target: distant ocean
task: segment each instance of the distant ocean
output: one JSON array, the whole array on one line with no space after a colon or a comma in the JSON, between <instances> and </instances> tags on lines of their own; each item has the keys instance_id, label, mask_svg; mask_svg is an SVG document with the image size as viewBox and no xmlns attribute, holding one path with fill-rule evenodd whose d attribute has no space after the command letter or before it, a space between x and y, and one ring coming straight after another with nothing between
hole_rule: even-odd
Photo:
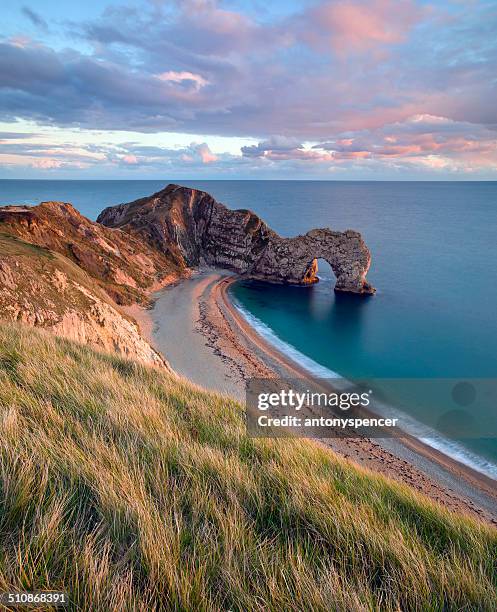
<instances>
[{"instance_id":1,"label":"distant ocean","mask_svg":"<svg viewBox=\"0 0 497 612\"><path fill-rule=\"evenodd\" d=\"M449 378L463 381L476 378L497 378L497 182L345 182L287 181L177 181L183 184L206 190L231 208L251 208L283 236L299 234L316 227L329 227L339 230L351 228L361 232L372 253L373 261L368 278L379 290L373 298L363 298L332 292L333 276L328 264L319 261L322 282L307 288L270 285L254 281L240 281L233 286L232 295L241 310L260 331L318 375L339 376L347 378ZM93 220L105 206L129 201L155 192L175 179L160 181L0 181L0 203L32 204L49 199L68 201ZM492 436L486 439L464 440L456 447L438 438L438 446L497 479L497 440Z\"/></svg>"}]
</instances>

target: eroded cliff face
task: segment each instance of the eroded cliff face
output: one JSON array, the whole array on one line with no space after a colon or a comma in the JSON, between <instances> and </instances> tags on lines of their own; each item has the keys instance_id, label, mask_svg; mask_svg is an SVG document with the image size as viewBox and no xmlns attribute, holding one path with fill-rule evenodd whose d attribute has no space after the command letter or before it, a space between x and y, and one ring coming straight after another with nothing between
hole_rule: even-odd
<instances>
[{"instance_id":1,"label":"eroded cliff face","mask_svg":"<svg viewBox=\"0 0 497 612\"><path fill-rule=\"evenodd\" d=\"M33 207L11 206L0 207L0 232L17 236L29 243L44 247L67 257L93 278L100 287L119 304L147 303L149 292L185 274L185 266L177 265L178 259L169 257L166 249L159 250L153 248L147 243L134 238L127 233L111 230L84 217L70 203L56 202L45 202Z\"/></svg>"},{"instance_id":2,"label":"eroded cliff face","mask_svg":"<svg viewBox=\"0 0 497 612\"><path fill-rule=\"evenodd\" d=\"M246 210L229 210L205 192L175 185L170 185L163 190L147 198L105 209L96 220L106 226L119 229L163 252L179 267L194 267L202 263L228 268L240 274L273 282L304 284L316 282L317 259L322 258L329 262L336 276L336 290L362 294L372 294L375 290L365 279L371 260L370 253L360 234L354 231L336 232L326 228L313 230L302 236L283 238L271 229L253 212Z\"/></svg>"},{"instance_id":3,"label":"eroded cliff face","mask_svg":"<svg viewBox=\"0 0 497 612\"><path fill-rule=\"evenodd\" d=\"M167 363L142 337L135 321L125 315L94 279L72 261L56 252L26 242L18 237L2 233L0 225L0 319L16 322L35 327L43 328L64 338L75 340L106 351L116 352L144 363L170 369Z\"/></svg>"}]
</instances>

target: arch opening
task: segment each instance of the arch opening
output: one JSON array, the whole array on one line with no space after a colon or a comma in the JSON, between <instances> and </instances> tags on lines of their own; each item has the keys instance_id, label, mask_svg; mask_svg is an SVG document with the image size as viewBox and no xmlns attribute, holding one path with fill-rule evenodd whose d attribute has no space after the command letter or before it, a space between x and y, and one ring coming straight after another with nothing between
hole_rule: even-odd
<instances>
[{"instance_id":1,"label":"arch opening","mask_svg":"<svg viewBox=\"0 0 497 612\"><path fill-rule=\"evenodd\" d=\"M334 285L337 279L336 275L331 264L326 258L320 257L314 257L306 266L303 278L302 280L303 284L311 285L324 280L329 281Z\"/></svg>"}]
</instances>

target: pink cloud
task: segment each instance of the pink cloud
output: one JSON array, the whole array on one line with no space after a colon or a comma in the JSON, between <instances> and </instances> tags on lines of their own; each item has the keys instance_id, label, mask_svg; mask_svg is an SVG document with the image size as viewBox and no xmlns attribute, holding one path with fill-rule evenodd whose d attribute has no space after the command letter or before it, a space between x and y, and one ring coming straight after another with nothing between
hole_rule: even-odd
<instances>
[{"instance_id":1,"label":"pink cloud","mask_svg":"<svg viewBox=\"0 0 497 612\"><path fill-rule=\"evenodd\" d=\"M278 163L292 162L300 165L321 167L330 169L335 166L354 165L360 166L369 165L388 167L413 167L454 171L497 170L497 132L486 127L464 122L456 122L446 117L423 114L416 114L402 121L390 123L369 129L363 129L340 134L332 141L319 143L310 148L289 137L273 136L255 145L241 147L243 156L254 161L258 159Z\"/></svg>"},{"instance_id":2,"label":"pink cloud","mask_svg":"<svg viewBox=\"0 0 497 612\"><path fill-rule=\"evenodd\" d=\"M64 165L62 161L58 160L50 159L42 159L38 160L33 160L30 165L34 168L47 169L60 168Z\"/></svg>"},{"instance_id":3,"label":"pink cloud","mask_svg":"<svg viewBox=\"0 0 497 612\"><path fill-rule=\"evenodd\" d=\"M477 169L497 170L497 134L494 130L465 122L457 122L445 117L424 114L411 116L406 120L370 130L362 130L350 135L346 138L338 138L334 141L315 145L314 149L330 151L336 161L355 159L369 159L390 163L389 160L408 164L428 167L433 169L448 168L471 171Z\"/></svg>"},{"instance_id":4,"label":"pink cloud","mask_svg":"<svg viewBox=\"0 0 497 612\"><path fill-rule=\"evenodd\" d=\"M201 159L202 163L207 164L217 161L218 156L213 153L212 152L207 144L203 143L195 146L194 149Z\"/></svg>"},{"instance_id":5,"label":"pink cloud","mask_svg":"<svg viewBox=\"0 0 497 612\"><path fill-rule=\"evenodd\" d=\"M371 151L345 151L337 152L339 151L332 153L332 157L334 161L343 159L350 160L355 160L366 159L372 157Z\"/></svg>"},{"instance_id":6,"label":"pink cloud","mask_svg":"<svg viewBox=\"0 0 497 612\"><path fill-rule=\"evenodd\" d=\"M128 165L134 165L138 164L138 160L136 156L132 154L127 154L129 155L125 155L122 159L123 162Z\"/></svg>"},{"instance_id":7,"label":"pink cloud","mask_svg":"<svg viewBox=\"0 0 497 612\"><path fill-rule=\"evenodd\" d=\"M328 152L306 149L297 139L278 135L273 135L268 140L257 143L257 145L245 146L241 148L242 155L247 158L259 158L274 161L296 160L315 161L329 161L333 158Z\"/></svg>"},{"instance_id":8,"label":"pink cloud","mask_svg":"<svg viewBox=\"0 0 497 612\"><path fill-rule=\"evenodd\" d=\"M315 161L313 162L333 161L333 156L327 152L321 152L301 148L285 151L275 151L269 150L264 153L263 158L275 161L292 160Z\"/></svg>"},{"instance_id":9,"label":"pink cloud","mask_svg":"<svg viewBox=\"0 0 497 612\"><path fill-rule=\"evenodd\" d=\"M330 47L339 54L344 54L350 52L363 52L379 46L399 43L403 41L412 27L423 16L423 11L410 0L374 0L370 1L360 0L350 1L346 0L341 2L327 2L309 11L306 19L307 31L303 36L313 45L319 47Z\"/></svg>"},{"instance_id":10,"label":"pink cloud","mask_svg":"<svg viewBox=\"0 0 497 612\"><path fill-rule=\"evenodd\" d=\"M209 83L209 81L200 75L187 71L182 71L178 72L174 71L169 71L156 75L158 79L165 82L170 83L185 84L183 83L192 84L194 89L198 91Z\"/></svg>"}]
</instances>

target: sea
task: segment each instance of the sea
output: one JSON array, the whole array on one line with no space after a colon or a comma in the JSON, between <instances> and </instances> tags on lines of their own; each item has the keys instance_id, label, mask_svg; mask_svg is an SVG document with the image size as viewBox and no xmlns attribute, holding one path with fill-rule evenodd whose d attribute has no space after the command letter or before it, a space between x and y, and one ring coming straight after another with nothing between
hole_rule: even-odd
<instances>
[{"instance_id":1,"label":"sea","mask_svg":"<svg viewBox=\"0 0 497 612\"><path fill-rule=\"evenodd\" d=\"M233 285L230 293L237 308L265 338L319 378L401 381L394 391L408 423L414 424L419 438L497 480L497 409L493 384L497 379L497 182L248 181L176 181L172 178L158 181L94 181L0 180L0 204L36 204L47 199L67 201L93 220L104 207L152 194L172 181L207 191L230 208L250 208L283 236L294 236L315 228L327 227L341 231L350 228L361 232L373 256L368 278L378 291L370 297L333 293L334 275L328 263L318 260L320 282L308 287L283 286L242 279ZM441 400L438 390L430 395L432 381L440 381L440 389L449 389L447 401ZM464 425L447 429L447 414ZM417 393L416 402L400 396L403 388L409 388L409 397Z\"/></svg>"}]
</instances>

